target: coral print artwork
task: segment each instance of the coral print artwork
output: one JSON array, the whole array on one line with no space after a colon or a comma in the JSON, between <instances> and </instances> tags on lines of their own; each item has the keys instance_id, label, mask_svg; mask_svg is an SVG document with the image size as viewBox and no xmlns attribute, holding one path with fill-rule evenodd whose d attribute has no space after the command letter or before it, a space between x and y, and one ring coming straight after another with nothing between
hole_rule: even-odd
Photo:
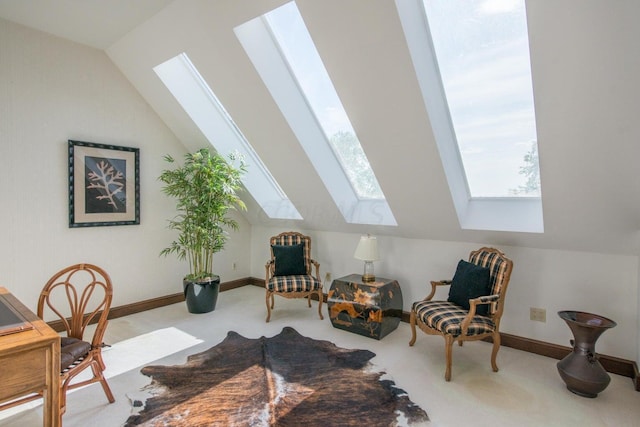
<instances>
[{"instance_id":1,"label":"coral print artwork","mask_svg":"<svg viewBox=\"0 0 640 427\"><path fill-rule=\"evenodd\" d=\"M123 225L136 225L140 223L140 150L136 148L69 140L68 144L69 196L69 228L85 227Z\"/></svg>"},{"instance_id":2,"label":"coral print artwork","mask_svg":"<svg viewBox=\"0 0 640 427\"><path fill-rule=\"evenodd\" d=\"M122 159L114 159L86 156L85 159L85 213L126 212L126 160Z\"/></svg>"}]
</instances>

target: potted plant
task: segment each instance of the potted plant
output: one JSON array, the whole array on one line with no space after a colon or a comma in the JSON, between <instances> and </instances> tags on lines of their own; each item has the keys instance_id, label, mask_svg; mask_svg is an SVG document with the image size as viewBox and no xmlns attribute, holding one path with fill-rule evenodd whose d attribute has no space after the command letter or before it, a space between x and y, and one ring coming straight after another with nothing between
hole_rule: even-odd
<instances>
[{"instance_id":1,"label":"potted plant","mask_svg":"<svg viewBox=\"0 0 640 427\"><path fill-rule=\"evenodd\" d=\"M194 153L186 154L183 165L174 169L162 171L159 180L164 183L163 192L176 200L178 215L169 221L168 229L178 230L178 237L166 248L161 251L161 255L176 254L179 260L187 259L189 264L189 274L184 277L183 288L189 313L205 313L214 310L219 290L220 278L213 273L213 254L223 249L228 237L228 229L238 230L238 223L227 215L229 210L239 209L246 210L246 206L237 194L241 187L241 177L246 171L246 166L241 156L234 154L229 155L229 163L221 154L212 153L204 147ZM176 163L172 156L166 155L163 160L171 164ZM237 160L239 165L235 166Z\"/></svg>"}]
</instances>

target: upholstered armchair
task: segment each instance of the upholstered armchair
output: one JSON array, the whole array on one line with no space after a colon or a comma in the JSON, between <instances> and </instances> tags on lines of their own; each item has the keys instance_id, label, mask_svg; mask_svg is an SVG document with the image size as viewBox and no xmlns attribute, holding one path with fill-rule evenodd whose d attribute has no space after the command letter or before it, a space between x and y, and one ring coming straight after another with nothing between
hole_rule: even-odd
<instances>
[{"instance_id":1,"label":"upholstered armchair","mask_svg":"<svg viewBox=\"0 0 640 427\"><path fill-rule=\"evenodd\" d=\"M412 335L409 345L413 346L416 340L416 325L427 334L444 336L445 342L445 354L446 362L445 381L451 381L452 352L453 341L457 341L461 347L464 341L479 340L491 337L493 342L493 348L491 356L491 364L494 372L498 371L496 359L500 346L500 337L499 326L504 307L505 297L513 266L513 262L497 249L484 247L471 252L468 262L460 259L453 280L431 281L431 293L422 300L413 303L410 315L410 324ZM450 286L448 299L444 301L432 300L439 286Z\"/></svg>"},{"instance_id":2,"label":"upholstered armchair","mask_svg":"<svg viewBox=\"0 0 640 427\"><path fill-rule=\"evenodd\" d=\"M321 310L323 299L323 288L319 271L320 264L311 258L311 241L310 237L297 232L289 231L270 238L270 247L271 259L265 264L266 274L265 286L266 290L267 315L266 322L270 322L271 311L274 307L274 295L279 295L286 298L308 298L308 307L311 307L311 295L316 294L318 298L318 312L320 319L324 319Z\"/></svg>"}]
</instances>

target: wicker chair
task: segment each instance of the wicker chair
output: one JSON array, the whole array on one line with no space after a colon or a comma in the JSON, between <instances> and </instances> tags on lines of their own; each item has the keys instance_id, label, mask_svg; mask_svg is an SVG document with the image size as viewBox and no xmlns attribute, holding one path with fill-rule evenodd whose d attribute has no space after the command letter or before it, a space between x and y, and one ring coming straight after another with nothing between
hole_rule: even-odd
<instances>
[{"instance_id":1,"label":"wicker chair","mask_svg":"<svg viewBox=\"0 0 640 427\"><path fill-rule=\"evenodd\" d=\"M462 266L462 260L453 280L431 281L431 292L425 299L413 303L410 315L410 324L412 335L409 345L413 346L416 340L416 325L427 334L444 336L445 342L445 352L446 362L445 381L451 381L452 345L456 340L461 347L464 341L480 340L491 336L493 343L491 362L493 371L498 372L496 359L500 344L500 334L499 329L501 317L503 313L505 297L513 266L513 262L497 249L484 247L470 253L469 262ZM477 272L488 275L487 283L488 291L479 293L464 301L452 302L453 285L459 291L465 291L465 281L464 268L472 264L486 269L469 267ZM438 287L453 284L447 301L432 301ZM483 310L487 312L479 314Z\"/></svg>"},{"instance_id":2,"label":"wicker chair","mask_svg":"<svg viewBox=\"0 0 640 427\"><path fill-rule=\"evenodd\" d=\"M103 345L103 338L107 325L107 320L111 304L113 291L109 275L99 267L89 264L76 264L59 271L47 282L40 295L37 308L37 316L44 319L45 312L54 314L66 332L66 336L61 337L60 392L60 425L62 425L62 416L66 410L66 391L97 382L101 385L109 403L113 403L115 399L103 374L105 367L101 352ZM89 379L72 383L73 379L87 368L91 368L93 376ZM83 339L87 325L97 322L90 342ZM20 399L20 402L32 400L41 396L36 395Z\"/></svg>"},{"instance_id":3,"label":"wicker chair","mask_svg":"<svg viewBox=\"0 0 640 427\"><path fill-rule=\"evenodd\" d=\"M311 241L310 237L297 232L290 231L271 237L270 242L271 259L265 264L266 274L265 286L266 290L267 315L266 322L270 322L271 311L274 307L274 295L279 295L288 298L308 298L308 307L311 307L311 295L316 294L318 298L318 314L322 321L323 317L321 310L323 299L323 288L319 270L320 264L311 258ZM312 266L314 267L315 275L312 274Z\"/></svg>"}]
</instances>

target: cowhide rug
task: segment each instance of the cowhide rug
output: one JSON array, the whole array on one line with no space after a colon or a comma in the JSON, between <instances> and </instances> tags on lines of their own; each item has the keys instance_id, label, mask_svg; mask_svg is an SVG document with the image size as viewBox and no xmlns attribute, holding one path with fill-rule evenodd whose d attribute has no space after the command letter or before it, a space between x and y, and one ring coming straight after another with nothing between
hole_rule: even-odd
<instances>
[{"instance_id":1,"label":"cowhide rug","mask_svg":"<svg viewBox=\"0 0 640 427\"><path fill-rule=\"evenodd\" d=\"M137 414L129 417L125 426L376 426L421 425L427 423L429 419L425 411L411 401L406 392L396 387L393 381L380 379L384 372L374 372L369 362L376 354L366 350L352 350L340 348L327 341L318 341L301 335L291 327L285 327L281 333L271 338L248 339L230 331L222 343L201 353L189 356L186 364L175 366L146 366L140 372L152 378L151 389L153 397L147 399L143 409Z\"/></svg>"}]
</instances>

